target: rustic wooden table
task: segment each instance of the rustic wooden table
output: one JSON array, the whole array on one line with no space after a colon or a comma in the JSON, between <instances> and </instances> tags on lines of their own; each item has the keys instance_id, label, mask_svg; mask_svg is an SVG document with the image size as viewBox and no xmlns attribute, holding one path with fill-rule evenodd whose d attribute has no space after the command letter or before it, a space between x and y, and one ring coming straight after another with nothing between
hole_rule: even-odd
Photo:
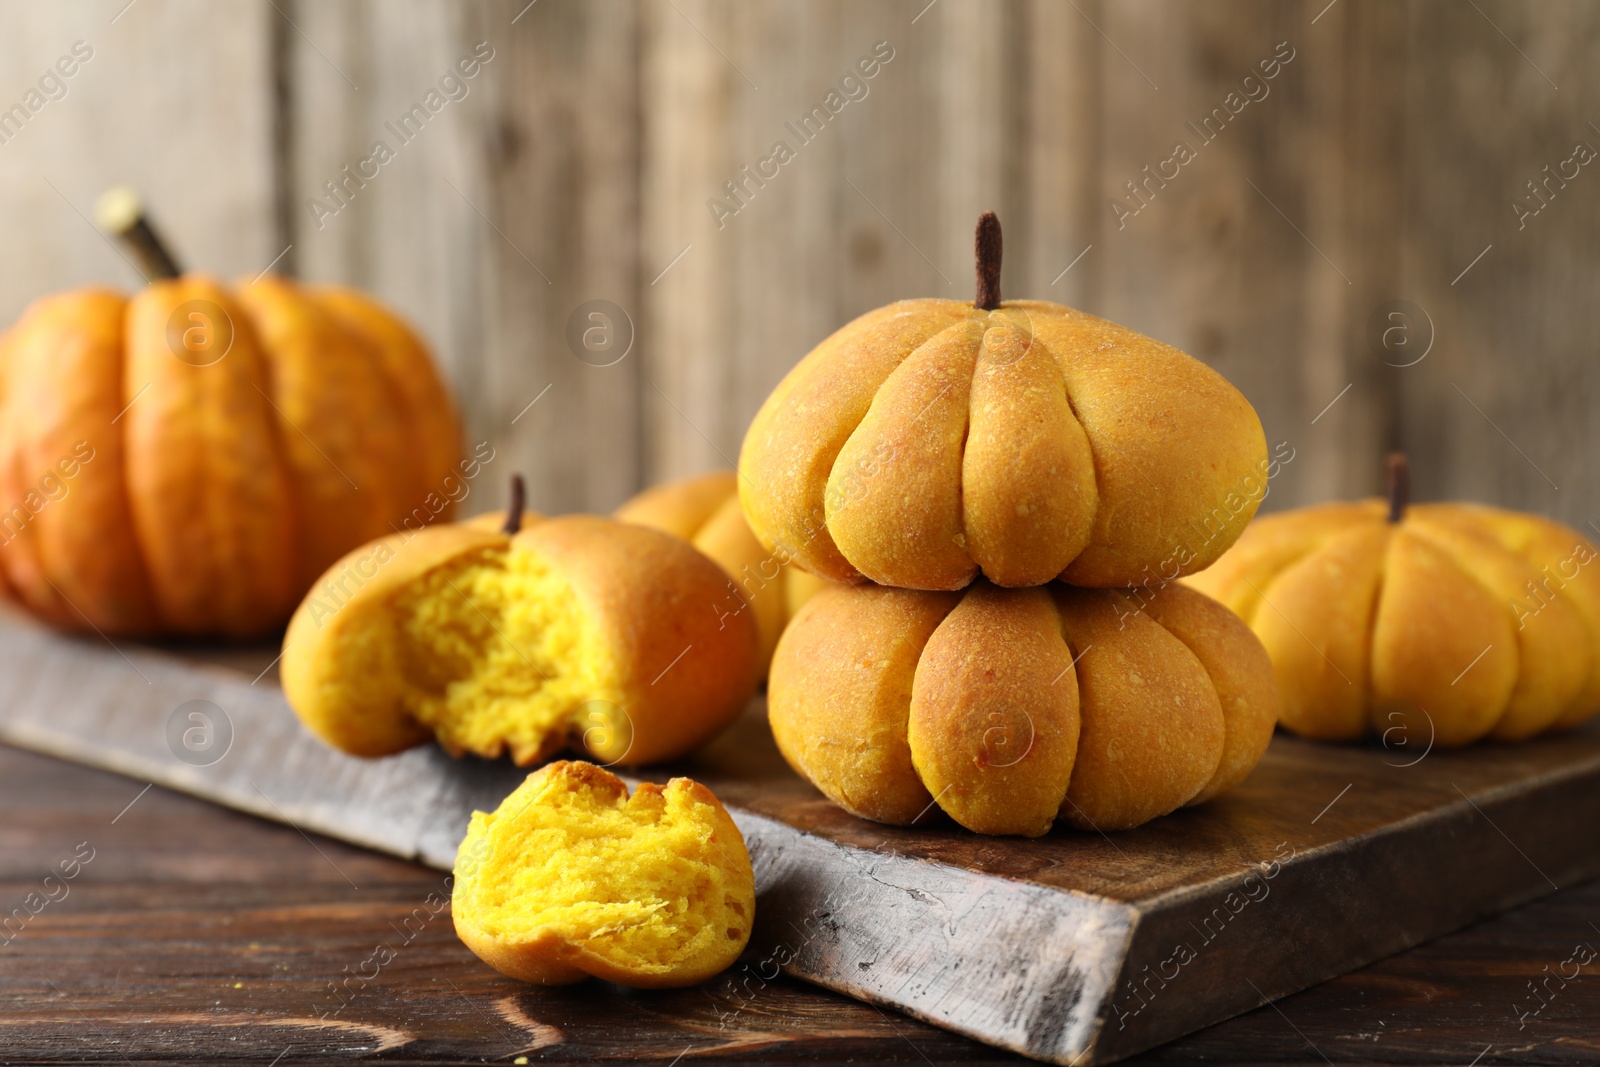
<instances>
[{"instance_id":1,"label":"rustic wooden table","mask_svg":"<svg viewBox=\"0 0 1600 1067\"><path fill-rule=\"evenodd\" d=\"M477 962L454 938L441 874L124 779L0 746L0 1043L0 1062L234 1061L277 1065L365 1056L431 1062L826 1062L972 1063L1027 1062L908 1019L782 978L738 987L727 977L684 992L637 993L595 983L558 990L533 989L503 978ZM1577 887L1125 1062L1180 1062L1486 1064L1600 1062L1600 883Z\"/></svg>"}]
</instances>

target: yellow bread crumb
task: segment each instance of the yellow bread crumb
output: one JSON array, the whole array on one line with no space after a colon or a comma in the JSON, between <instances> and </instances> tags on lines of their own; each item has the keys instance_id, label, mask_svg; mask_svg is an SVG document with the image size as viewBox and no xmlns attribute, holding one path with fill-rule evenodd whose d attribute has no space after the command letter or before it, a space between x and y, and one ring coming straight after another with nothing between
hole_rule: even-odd
<instances>
[{"instance_id":1,"label":"yellow bread crumb","mask_svg":"<svg viewBox=\"0 0 1600 1067\"><path fill-rule=\"evenodd\" d=\"M513 547L476 552L429 573L394 602L402 633L402 666L411 684L403 705L416 720L433 729L441 744L451 751L498 755L503 744L521 761L546 757L568 736L572 716L592 699L621 704L616 667L570 586L533 553Z\"/></svg>"},{"instance_id":2,"label":"yellow bread crumb","mask_svg":"<svg viewBox=\"0 0 1600 1067\"><path fill-rule=\"evenodd\" d=\"M533 774L491 814L475 813L457 856L452 912L459 936L482 960L511 977L543 984L564 984L593 976L633 987L689 986L732 965L748 941L755 907L753 872L741 834L718 800L704 786L680 777L663 787L645 782L630 797L623 782L606 770L585 762L559 761Z\"/></svg>"}]
</instances>

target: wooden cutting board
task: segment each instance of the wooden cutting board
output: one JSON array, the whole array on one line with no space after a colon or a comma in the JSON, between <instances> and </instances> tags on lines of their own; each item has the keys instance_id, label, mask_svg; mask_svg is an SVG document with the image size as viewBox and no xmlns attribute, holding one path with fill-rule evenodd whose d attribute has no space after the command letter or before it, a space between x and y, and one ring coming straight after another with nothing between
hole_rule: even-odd
<instances>
[{"instance_id":1,"label":"wooden cutting board","mask_svg":"<svg viewBox=\"0 0 1600 1067\"><path fill-rule=\"evenodd\" d=\"M1244 1011L1507 908L1600 874L1600 730L1589 728L1562 738L1449 753L1429 749L1426 738L1390 738L1393 747L1325 746L1279 736L1248 783L1212 804L1111 836L1062 830L1036 841L978 837L948 824L914 831L878 826L838 810L788 770L771 744L758 701L741 721L682 771L708 783L732 810L751 847L759 889L757 930L733 977L754 1001L778 969L1030 1056L1063 1064L1109 1062ZM492 808L526 773L505 763L450 759L431 746L374 762L332 753L299 729L276 684L271 650L157 649L58 636L12 614L0 614L0 740L101 767L392 854L448 869L473 808Z\"/></svg>"}]
</instances>

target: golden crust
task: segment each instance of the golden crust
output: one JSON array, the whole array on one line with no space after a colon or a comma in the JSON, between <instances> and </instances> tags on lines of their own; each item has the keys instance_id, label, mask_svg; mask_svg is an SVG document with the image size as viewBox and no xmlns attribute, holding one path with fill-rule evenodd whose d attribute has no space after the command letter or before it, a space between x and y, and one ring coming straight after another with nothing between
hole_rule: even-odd
<instances>
[{"instance_id":1,"label":"golden crust","mask_svg":"<svg viewBox=\"0 0 1600 1067\"><path fill-rule=\"evenodd\" d=\"M1064 803L1079 746L1079 694L1073 678L1072 654L1062 634L1061 620L1046 589L1003 590L983 582L969 591L927 641L915 666L908 729L913 764L920 779L951 817L974 832L1036 836L1047 832Z\"/></svg>"},{"instance_id":2,"label":"golden crust","mask_svg":"<svg viewBox=\"0 0 1600 1067\"><path fill-rule=\"evenodd\" d=\"M779 637L795 612L820 588L818 581L786 563L780 555L762 546L752 532L739 504L736 472L720 471L664 484L641 492L614 511L613 518L649 527L686 539L724 570L729 579L725 595L718 604L719 614L739 614L747 608L754 613L760 637L758 672L764 679Z\"/></svg>"},{"instance_id":3,"label":"golden crust","mask_svg":"<svg viewBox=\"0 0 1600 1067\"><path fill-rule=\"evenodd\" d=\"M903 301L864 315L823 341L782 380L755 417L740 453L740 499L757 538L807 569L831 580L927 589L962 589L980 570L995 584L1024 588L1056 578L1091 586L1125 586L1159 574L1196 572L1216 559L1241 533L1264 495L1268 462L1260 422L1245 399L1213 370L1172 348L1109 322L1051 303L1014 300L991 312L954 300Z\"/></svg>"},{"instance_id":4,"label":"golden crust","mask_svg":"<svg viewBox=\"0 0 1600 1067\"><path fill-rule=\"evenodd\" d=\"M868 585L852 587L835 584L819 593L803 607L780 640L769 675L769 717L775 741L790 765L846 810L876 821L907 825L932 812L933 798L914 768L907 734L914 673L922 648L960 599L956 594L933 594Z\"/></svg>"},{"instance_id":5,"label":"golden crust","mask_svg":"<svg viewBox=\"0 0 1600 1067\"><path fill-rule=\"evenodd\" d=\"M1281 722L1298 733L1319 738L1361 737L1368 725L1367 695L1371 687L1370 640L1383 573L1383 546L1387 533L1380 523L1361 523L1328 539L1321 551L1305 555L1282 571L1275 583L1250 582L1259 592L1253 627L1273 659L1281 701ZM1321 605L1315 613L1302 610L1311 603Z\"/></svg>"},{"instance_id":6,"label":"golden crust","mask_svg":"<svg viewBox=\"0 0 1600 1067\"><path fill-rule=\"evenodd\" d=\"M1248 628L1225 608L1189 590L1170 586L1144 604L1120 592L1053 585L1032 589L1004 589L982 580L957 593L837 585L816 596L795 618L779 643L769 680L769 710L774 736L792 766L838 804L869 819L907 825L936 807L976 832L1039 836L1058 818L1093 829L1127 829L1187 804L1206 800L1240 783L1264 751L1278 713L1267 657Z\"/></svg>"},{"instance_id":7,"label":"golden crust","mask_svg":"<svg viewBox=\"0 0 1600 1067\"><path fill-rule=\"evenodd\" d=\"M1592 666L1584 686L1552 724L1553 729L1565 729L1582 723L1600 707L1600 567L1592 566L1594 545L1567 526L1539 516L1467 504L1453 506L1453 521L1463 528L1476 527L1524 559L1537 571L1532 592L1524 585L1516 610L1519 628L1526 625L1530 612L1540 612L1558 600L1549 594L1559 592L1559 600L1577 612L1592 640Z\"/></svg>"},{"instance_id":8,"label":"golden crust","mask_svg":"<svg viewBox=\"0 0 1600 1067\"><path fill-rule=\"evenodd\" d=\"M616 675L606 680L620 714L600 716L604 721L560 721L537 746L513 751L520 763L546 757L577 734L587 752L608 763L644 764L681 756L701 745L736 716L754 690L757 635L748 615L721 620L712 609L726 579L714 564L679 540L660 532L592 516L568 516L527 525L513 540L488 521L451 524L384 538L349 553L319 580L290 620L280 669L287 698L307 728L330 745L358 756L382 756L422 742L429 734L406 709L405 699L422 666L401 662L404 620L397 617L396 601L434 572L497 551L526 550L559 576L601 646L598 654Z\"/></svg>"},{"instance_id":9,"label":"golden crust","mask_svg":"<svg viewBox=\"0 0 1600 1067\"><path fill-rule=\"evenodd\" d=\"M690 541L728 498L737 494L737 474L731 471L715 471L707 474L657 485L639 493L615 510L613 517L619 520L652 527Z\"/></svg>"},{"instance_id":10,"label":"golden crust","mask_svg":"<svg viewBox=\"0 0 1600 1067\"><path fill-rule=\"evenodd\" d=\"M1196 656L1177 638L1121 594L1058 586L1053 590L1066 636L1079 659L1075 668L1083 723L1075 767L1060 817L1079 828L1101 830L1132 828L1188 803L1206 786L1220 766L1227 724L1215 686Z\"/></svg>"},{"instance_id":11,"label":"golden crust","mask_svg":"<svg viewBox=\"0 0 1600 1067\"><path fill-rule=\"evenodd\" d=\"M741 504L754 533L768 549L777 549L803 569L835 581L856 582L862 577L840 552L826 528L824 493L839 453L870 409L876 391L908 354L949 325L964 319L967 312L953 301L915 300L895 303L863 315L829 336L785 376L758 412L745 436L738 467L744 474L739 486Z\"/></svg>"},{"instance_id":12,"label":"golden crust","mask_svg":"<svg viewBox=\"0 0 1600 1067\"><path fill-rule=\"evenodd\" d=\"M1239 785L1255 767L1269 745L1277 720L1279 703L1270 660L1262 644L1236 614L1214 600L1178 584L1168 584L1151 597L1141 599L1144 613L1184 644L1205 669L1219 700L1225 726L1223 754L1210 780L1187 804L1197 806Z\"/></svg>"},{"instance_id":13,"label":"golden crust","mask_svg":"<svg viewBox=\"0 0 1600 1067\"><path fill-rule=\"evenodd\" d=\"M645 782L629 797L626 786L612 773L588 763L559 761L534 773L489 816L477 813L456 859L452 914L457 933L472 952L495 970L522 981L545 985L568 984L592 977L639 988L683 987L710 978L735 962L748 941L755 909L754 875L741 833L718 799L705 786L686 778L673 778L665 787ZM585 847L607 847L610 861L584 873L597 882L579 886L590 900L653 901L667 909L680 905L666 937L657 928L654 944L633 944L628 930L552 918L528 928L509 929L505 919L546 907L553 888L527 878L515 884L522 892L503 898L488 885L544 858L517 848L516 830L529 826L546 832L542 843L551 844L564 825L586 838ZM698 868L702 873L691 886L658 863L664 850L674 868ZM725 894L723 901L687 901L708 880ZM618 825L617 812L636 817Z\"/></svg>"},{"instance_id":14,"label":"golden crust","mask_svg":"<svg viewBox=\"0 0 1600 1067\"><path fill-rule=\"evenodd\" d=\"M754 620L747 615L722 616L714 609L727 580L715 564L677 538L647 528L595 516L573 515L548 520L519 532L515 541L537 553L568 581L609 645L609 657L623 672L618 681L631 739L617 733L588 741L591 753L608 763L646 764L682 756L702 745L736 717L755 690L758 640Z\"/></svg>"},{"instance_id":15,"label":"golden crust","mask_svg":"<svg viewBox=\"0 0 1600 1067\"><path fill-rule=\"evenodd\" d=\"M1311 508L1262 518L1212 569L1184 581L1236 608L1260 637L1272 660L1282 696L1282 724L1309 737L1352 740L1372 731L1421 751L1430 742L1449 748L1485 738L1515 740L1578 724L1600 709L1600 550L1576 531L1544 518L1477 505L1435 504L1410 507L1397 525L1386 522L1386 505L1376 500Z\"/></svg>"}]
</instances>

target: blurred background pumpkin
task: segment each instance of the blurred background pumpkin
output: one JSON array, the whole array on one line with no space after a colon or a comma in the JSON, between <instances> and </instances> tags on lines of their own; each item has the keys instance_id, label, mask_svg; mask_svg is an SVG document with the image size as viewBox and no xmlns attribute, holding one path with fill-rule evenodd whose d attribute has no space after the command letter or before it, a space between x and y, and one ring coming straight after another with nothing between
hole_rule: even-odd
<instances>
[{"instance_id":1,"label":"blurred background pumpkin","mask_svg":"<svg viewBox=\"0 0 1600 1067\"><path fill-rule=\"evenodd\" d=\"M0 340L0 501L0 573L21 603L58 626L118 635L247 637L281 626L315 577L343 553L376 537L449 517L462 478L459 429L452 403L417 335L376 301L352 289L306 285L265 273L230 287L204 274L180 275L129 191L116 188L100 201L101 224L128 243L152 283L131 297L95 286L41 297Z\"/></svg>"}]
</instances>

